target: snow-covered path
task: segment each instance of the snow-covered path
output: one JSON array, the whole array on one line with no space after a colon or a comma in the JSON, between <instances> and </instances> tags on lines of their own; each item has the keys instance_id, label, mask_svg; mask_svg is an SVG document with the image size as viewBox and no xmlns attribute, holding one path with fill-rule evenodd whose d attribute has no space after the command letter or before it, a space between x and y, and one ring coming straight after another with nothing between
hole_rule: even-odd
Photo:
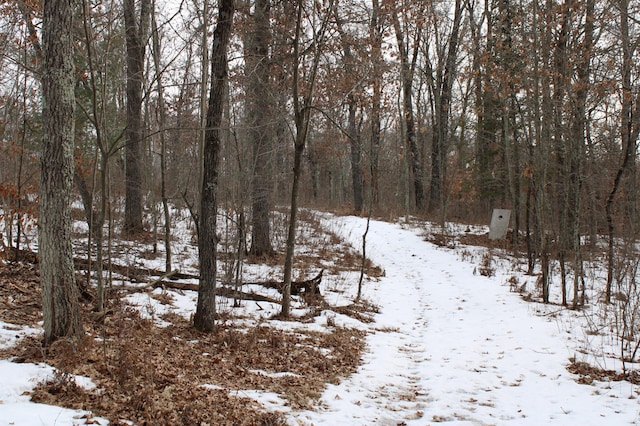
<instances>
[{"instance_id":1,"label":"snow-covered path","mask_svg":"<svg viewBox=\"0 0 640 426\"><path fill-rule=\"evenodd\" d=\"M385 276L377 282L367 284L363 295L381 308L368 340L368 351L358 372L340 384L327 387L318 410L290 413L291 424L369 425L428 424L439 422L463 425L507 424L528 425L554 424L563 425L609 425L640 424L637 388L625 382L611 384L604 388L577 384L565 367L572 354L565 344L566 340L553 318L537 316L531 312L532 307L509 290L504 277L488 278L474 274L474 266L461 261L454 252L428 244L412 230L403 229L399 225L372 221L367 240L367 253L371 259L385 270ZM358 248L366 224L363 219L353 217L333 218L326 222Z\"/></svg>"}]
</instances>

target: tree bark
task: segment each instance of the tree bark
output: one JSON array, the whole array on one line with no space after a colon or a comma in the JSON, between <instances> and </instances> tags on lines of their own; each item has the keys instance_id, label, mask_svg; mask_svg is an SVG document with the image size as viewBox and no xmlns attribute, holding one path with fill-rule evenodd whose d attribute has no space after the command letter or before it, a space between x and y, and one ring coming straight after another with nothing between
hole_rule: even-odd
<instances>
[{"instance_id":1,"label":"tree bark","mask_svg":"<svg viewBox=\"0 0 640 426\"><path fill-rule=\"evenodd\" d=\"M418 147L417 137L413 107L413 79L415 66L415 61L420 41L418 35L414 41L413 54L413 59L409 57L409 48L406 44L404 39L405 35L400 26L398 14L393 14L393 22L400 59L400 75L402 90L403 109L402 111L405 128L405 133L406 143L410 156L410 164L412 175L415 206L419 211L424 208L425 202L422 164Z\"/></svg>"},{"instance_id":2,"label":"tree bark","mask_svg":"<svg viewBox=\"0 0 640 426\"><path fill-rule=\"evenodd\" d=\"M303 16L304 0L297 0L297 8L296 27L293 45L293 55L294 65L292 83L295 127L296 131L294 143L294 163L289 222L283 275L284 275L283 293L281 311L281 316L287 318L290 313L292 273L296 230L297 226L298 198L303 155L307 141L308 132L317 73L321 58L320 49L324 44L326 28L329 20L332 3L331 0L320 27L314 35L313 46L313 61L308 72L304 96L301 96L301 78L303 74L302 67L304 53L302 49Z\"/></svg>"},{"instance_id":3,"label":"tree bark","mask_svg":"<svg viewBox=\"0 0 640 426\"><path fill-rule=\"evenodd\" d=\"M444 67L438 70L437 85L433 90L436 104L435 118L432 142L431 165L431 177L429 207L429 211L433 212L440 208L444 208L444 178L446 171L446 160L448 148L449 122L451 111L451 103L453 84L456 74L456 68L460 27L462 18L462 0L455 0L454 18L449 38L447 54L444 63Z\"/></svg>"},{"instance_id":4,"label":"tree bark","mask_svg":"<svg viewBox=\"0 0 640 426\"><path fill-rule=\"evenodd\" d=\"M218 19L213 36L211 58L211 87L209 96L204 150L203 176L201 196L201 209L199 219L199 236L198 240L200 271L197 306L194 318L194 327L199 330L207 332L215 329L216 308L215 304L217 265L217 239L216 235L217 217L217 200L221 131L220 127L222 122L224 102L224 97L228 76L228 70L227 47L230 39L235 7L234 0L220 0Z\"/></svg>"},{"instance_id":5,"label":"tree bark","mask_svg":"<svg viewBox=\"0 0 640 426\"><path fill-rule=\"evenodd\" d=\"M126 233L136 233L143 231L142 210L142 180L141 171L143 128L142 109L145 47L151 9L151 0L140 0L140 18L136 18L135 0L124 0L124 13L126 42L127 76L126 92L127 104L125 159L126 166L125 189L125 218L123 228Z\"/></svg>"},{"instance_id":6,"label":"tree bark","mask_svg":"<svg viewBox=\"0 0 640 426\"><path fill-rule=\"evenodd\" d=\"M154 9L152 19L153 58L156 75L158 111L160 128L160 166L161 180L160 184L161 200L163 208L164 224L165 267L167 272L171 272L172 268L171 229L171 218L166 187L166 139L165 128L167 121L167 117L164 96L164 86L162 82L162 73L160 61L160 37L156 21Z\"/></svg>"},{"instance_id":7,"label":"tree bark","mask_svg":"<svg viewBox=\"0 0 640 426\"><path fill-rule=\"evenodd\" d=\"M74 86L75 76L72 28L74 2L70 0L44 0L43 29L44 61L42 80L43 88L43 118L44 138L41 167L39 234L40 269L43 303L44 341L46 345L61 337L72 336L77 338L83 331L79 321L78 290L75 280L71 234L72 225L71 202L73 179L74 122L75 102Z\"/></svg>"},{"instance_id":8,"label":"tree bark","mask_svg":"<svg viewBox=\"0 0 640 426\"><path fill-rule=\"evenodd\" d=\"M274 251L271 242L271 237L269 216L272 185L271 166L274 132L271 115L273 99L269 91L270 63L269 52L269 46L271 38L269 26L270 10L270 0L256 0L255 9L253 17L253 29L249 39L249 53L246 64L249 82L247 95L248 99L249 135L253 148L252 216L251 254L255 256L271 255Z\"/></svg>"}]
</instances>

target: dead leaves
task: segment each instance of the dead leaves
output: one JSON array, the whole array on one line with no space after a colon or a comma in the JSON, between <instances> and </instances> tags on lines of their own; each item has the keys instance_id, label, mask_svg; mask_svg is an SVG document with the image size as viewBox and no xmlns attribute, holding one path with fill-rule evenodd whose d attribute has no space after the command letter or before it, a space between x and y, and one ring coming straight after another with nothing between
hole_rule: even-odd
<instances>
[{"instance_id":1,"label":"dead leaves","mask_svg":"<svg viewBox=\"0 0 640 426\"><path fill-rule=\"evenodd\" d=\"M578 383L591 385L595 381L621 381L625 380L636 385L640 384L640 373L632 370L626 372L622 372L611 370L607 370L597 367L592 366L585 362L577 361L573 361L566 367L569 372L578 376L576 380Z\"/></svg>"},{"instance_id":2,"label":"dead leaves","mask_svg":"<svg viewBox=\"0 0 640 426\"><path fill-rule=\"evenodd\" d=\"M0 259L0 321L14 324L34 326L42 318L42 306L41 302L39 278L35 265L29 263L17 262L6 263Z\"/></svg>"},{"instance_id":3,"label":"dead leaves","mask_svg":"<svg viewBox=\"0 0 640 426\"><path fill-rule=\"evenodd\" d=\"M59 375L37 387L31 396L35 401L92 411L96 415L108 418L114 424L124 424L125 420L140 424L202 424L231 425L258 424L285 425L282 414L266 411L254 400L243 396L244 389L278 393L292 409L309 408L320 395L326 383L335 383L356 370L364 345L364 332L337 328L325 333L284 331L265 326L243 329L221 326L215 333L203 334L194 330L186 320L173 317L174 324L161 329L148 320L141 319L135 310L125 309L113 315L108 325L96 325L84 341L77 343L60 341L51 346L45 355L39 348L35 338L14 349L14 354L29 362L44 361L59 368ZM86 390L76 385L71 374L89 376L96 385L96 389Z\"/></svg>"}]
</instances>

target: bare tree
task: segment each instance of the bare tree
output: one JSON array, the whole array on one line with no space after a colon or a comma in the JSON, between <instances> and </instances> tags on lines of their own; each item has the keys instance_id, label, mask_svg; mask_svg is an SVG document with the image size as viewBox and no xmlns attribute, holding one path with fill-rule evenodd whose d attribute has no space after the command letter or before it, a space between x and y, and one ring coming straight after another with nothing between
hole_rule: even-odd
<instances>
[{"instance_id":1,"label":"bare tree","mask_svg":"<svg viewBox=\"0 0 640 426\"><path fill-rule=\"evenodd\" d=\"M142 211L142 176L141 171L143 132L142 105L143 97L144 63L149 22L151 11L151 0L140 0L140 13L137 13L135 0L124 0L124 13L127 55L127 121L125 150L126 154L126 190L124 232L135 233L143 230Z\"/></svg>"},{"instance_id":2,"label":"bare tree","mask_svg":"<svg viewBox=\"0 0 640 426\"><path fill-rule=\"evenodd\" d=\"M253 27L248 41L249 45L249 53L246 63L246 67L249 81L247 97L248 101L249 129L249 135L253 148L252 214L251 254L255 256L271 255L274 251L271 242L269 217L270 207L270 196L272 185L270 161L272 157L274 132L271 113L274 99L269 90L270 68L269 46L271 41L270 26L270 0L256 0L253 16Z\"/></svg>"},{"instance_id":3,"label":"bare tree","mask_svg":"<svg viewBox=\"0 0 640 426\"><path fill-rule=\"evenodd\" d=\"M438 60L437 67L433 67L429 58L426 58L427 68L427 77L435 107L433 122L431 161L431 176L429 206L430 212L440 208L444 209L444 182L446 162L449 144L448 140L453 86L456 76L456 67L458 59L458 48L463 10L463 0L456 0L455 3L453 20L449 36L447 40L446 56ZM438 47L438 53L446 49ZM434 19L436 26L438 21Z\"/></svg>"},{"instance_id":4,"label":"bare tree","mask_svg":"<svg viewBox=\"0 0 640 426\"><path fill-rule=\"evenodd\" d=\"M71 237L72 237L71 199L73 182L74 119L75 105L74 85L75 81L72 28L75 2L68 0L45 0L43 14L43 55L44 59L42 80L43 90L43 107L44 139L41 166L40 212L39 221L40 274L42 287L44 328L45 332L44 341L48 344L60 337L81 335L82 331L79 319L78 292L75 280Z\"/></svg>"},{"instance_id":5,"label":"bare tree","mask_svg":"<svg viewBox=\"0 0 640 426\"><path fill-rule=\"evenodd\" d=\"M289 317L293 260L295 243L298 207L298 197L303 155L307 141L317 74L322 56L322 49L326 40L326 34L333 6L333 0L329 0L326 6L318 28L312 30L313 37L310 41L310 49L306 49L303 43L304 33L303 23L305 7L305 0L298 0L297 5L294 40L293 41L293 70L292 87L295 129L294 152L294 161L289 222L284 269L284 282L281 314L284 318ZM310 64L304 64L305 60L310 53L314 53ZM307 72L303 72L304 65L308 66Z\"/></svg>"},{"instance_id":6,"label":"bare tree","mask_svg":"<svg viewBox=\"0 0 640 426\"><path fill-rule=\"evenodd\" d=\"M409 29L409 10L396 7L392 17L400 60L400 81L402 88L402 112L405 129L405 138L410 157L410 166L412 174L414 197L416 208L421 211L425 205L422 161L418 146L413 99L414 93L413 88L415 71L421 40L421 31L417 31L412 35ZM411 10L412 14L419 16L424 12L420 1L416 10ZM402 23L400 17L404 18Z\"/></svg>"},{"instance_id":7,"label":"bare tree","mask_svg":"<svg viewBox=\"0 0 640 426\"><path fill-rule=\"evenodd\" d=\"M213 35L211 57L211 86L208 103L206 133L204 148L203 176L201 196L201 209L199 219L199 236L198 240L200 271L197 306L194 318L194 327L201 331L211 331L215 329L216 308L215 303L217 267L217 239L216 235L219 155L221 143L221 130L225 93L228 76L228 68L227 47L229 43L235 8L234 0L220 0L217 23Z\"/></svg>"},{"instance_id":8,"label":"bare tree","mask_svg":"<svg viewBox=\"0 0 640 426\"><path fill-rule=\"evenodd\" d=\"M363 198L364 194L363 185L363 174L361 162L362 143L359 129L357 121L357 113L358 105L356 97L356 93L359 89L360 81L353 82L348 80L349 86L346 100L348 111L346 134L349 140L350 152L350 160L352 180L353 206L356 214L361 214L363 207ZM344 22L340 15L339 5L336 1L335 10L336 22L341 42L343 53L344 70L347 76L358 80L355 59L352 50L352 40L350 40L344 29Z\"/></svg>"}]
</instances>

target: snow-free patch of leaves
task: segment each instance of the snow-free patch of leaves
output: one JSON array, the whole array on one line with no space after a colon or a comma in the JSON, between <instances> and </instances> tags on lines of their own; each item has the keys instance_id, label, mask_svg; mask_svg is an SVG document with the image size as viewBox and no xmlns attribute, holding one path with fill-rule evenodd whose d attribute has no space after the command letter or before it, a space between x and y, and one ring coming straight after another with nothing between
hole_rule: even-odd
<instances>
[{"instance_id":1,"label":"snow-free patch of leaves","mask_svg":"<svg viewBox=\"0 0 640 426\"><path fill-rule=\"evenodd\" d=\"M42 318L42 308L39 278L35 265L25 262L9 262L0 260L0 321L18 325L26 325L33 326Z\"/></svg>"},{"instance_id":2,"label":"snow-free patch of leaves","mask_svg":"<svg viewBox=\"0 0 640 426\"><path fill-rule=\"evenodd\" d=\"M625 380L636 385L640 385L640 373L634 370L623 372L611 370L607 370L602 368L593 366L588 363L580 361L571 361L566 368L569 372L578 376L577 382L583 384L591 384L595 381L605 382L610 381L621 381Z\"/></svg>"}]
</instances>

